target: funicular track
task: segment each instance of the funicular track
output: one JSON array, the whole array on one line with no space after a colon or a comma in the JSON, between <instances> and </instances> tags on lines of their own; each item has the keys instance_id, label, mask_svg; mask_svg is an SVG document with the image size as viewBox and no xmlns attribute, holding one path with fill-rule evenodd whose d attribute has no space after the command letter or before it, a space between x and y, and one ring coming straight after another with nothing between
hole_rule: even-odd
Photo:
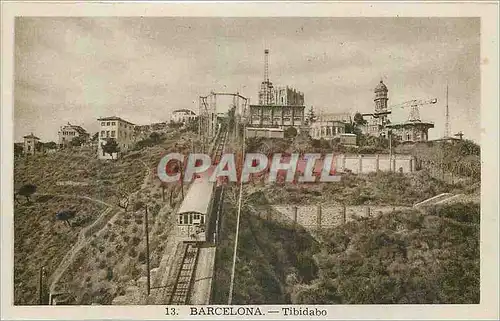
<instances>
[{"instance_id":1,"label":"funicular track","mask_svg":"<svg viewBox=\"0 0 500 321\"><path fill-rule=\"evenodd\" d=\"M167 297L166 303L170 305L184 305L189 304L195 276L200 250L201 242L195 242L185 241L177 252L183 257L177 263L174 271L175 278L172 286L169 286L167 290L169 294ZM227 140L228 134L227 130L220 130L215 140L215 142L211 151L213 164L218 164L224 151Z\"/></svg>"},{"instance_id":2,"label":"funicular track","mask_svg":"<svg viewBox=\"0 0 500 321\"><path fill-rule=\"evenodd\" d=\"M178 267L177 273L174 285L170 296L168 300L168 305L185 305L189 303L190 295L193 283L196 266L198 261L199 253L199 247L197 243L189 243L184 243L184 248L183 257Z\"/></svg>"}]
</instances>

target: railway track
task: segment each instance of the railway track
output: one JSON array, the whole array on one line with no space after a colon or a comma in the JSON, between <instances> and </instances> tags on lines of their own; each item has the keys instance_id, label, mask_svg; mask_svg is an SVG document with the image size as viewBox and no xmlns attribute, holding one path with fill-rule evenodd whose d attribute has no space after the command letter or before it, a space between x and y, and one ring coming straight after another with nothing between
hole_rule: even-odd
<instances>
[{"instance_id":1,"label":"railway track","mask_svg":"<svg viewBox=\"0 0 500 321\"><path fill-rule=\"evenodd\" d=\"M168 287L167 290L169 294L166 301L168 305L184 305L189 304L191 292L193 287L195 273L199 255L199 247L200 243L194 242L184 242L178 254L182 253L182 258L176 267L173 285ZM220 131L218 136L212 149L212 154L213 164L218 164L224 151L228 136L228 131ZM219 224L217 217L217 224Z\"/></svg>"},{"instance_id":2,"label":"railway track","mask_svg":"<svg viewBox=\"0 0 500 321\"><path fill-rule=\"evenodd\" d=\"M183 258L178 268L176 279L168 301L168 305L185 305L189 303L190 295L194 279L194 276L199 255L199 246L195 243L185 243Z\"/></svg>"}]
</instances>

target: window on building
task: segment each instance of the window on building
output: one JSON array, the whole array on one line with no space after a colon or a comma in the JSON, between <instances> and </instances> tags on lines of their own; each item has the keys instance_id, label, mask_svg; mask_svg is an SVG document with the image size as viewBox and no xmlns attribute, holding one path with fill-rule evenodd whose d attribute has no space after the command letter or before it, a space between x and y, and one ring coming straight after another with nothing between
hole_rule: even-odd
<instances>
[{"instance_id":1,"label":"window on building","mask_svg":"<svg viewBox=\"0 0 500 321\"><path fill-rule=\"evenodd\" d=\"M101 126L105 126L105 122L101 122Z\"/></svg>"},{"instance_id":2,"label":"window on building","mask_svg":"<svg viewBox=\"0 0 500 321\"><path fill-rule=\"evenodd\" d=\"M112 122L111 125L115 126L116 124L116 122Z\"/></svg>"},{"instance_id":3,"label":"window on building","mask_svg":"<svg viewBox=\"0 0 500 321\"><path fill-rule=\"evenodd\" d=\"M101 131L101 136L102 138L105 134L105 131Z\"/></svg>"},{"instance_id":4,"label":"window on building","mask_svg":"<svg viewBox=\"0 0 500 321\"><path fill-rule=\"evenodd\" d=\"M106 131L106 137L108 137L109 139L110 135L110 131Z\"/></svg>"},{"instance_id":5,"label":"window on building","mask_svg":"<svg viewBox=\"0 0 500 321\"><path fill-rule=\"evenodd\" d=\"M116 135L116 131L112 130L114 131L111 131L111 137L113 137L113 139Z\"/></svg>"},{"instance_id":6,"label":"window on building","mask_svg":"<svg viewBox=\"0 0 500 321\"><path fill-rule=\"evenodd\" d=\"M107 122L106 125L109 126L110 126L110 122Z\"/></svg>"}]
</instances>

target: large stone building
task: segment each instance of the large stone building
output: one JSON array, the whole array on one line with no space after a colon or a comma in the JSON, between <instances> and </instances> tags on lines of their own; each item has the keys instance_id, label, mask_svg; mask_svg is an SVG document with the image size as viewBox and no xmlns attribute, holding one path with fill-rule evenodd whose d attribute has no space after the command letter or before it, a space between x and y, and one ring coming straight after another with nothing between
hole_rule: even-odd
<instances>
[{"instance_id":1,"label":"large stone building","mask_svg":"<svg viewBox=\"0 0 500 321\"><path fill-rule=\"evenodd\" d=\"M100 127L99 130L98 158L101 159L116 159L120 153L126 152L132 147L135 140L134 131L134 124L115 116L110 117L98 118ZM102 147L111 139L115 140L119 148L119 152L112 153L112 155L105 152Z\"/></svg>"},{"instance_id":2,"label":"large stone building","mask_svg":"<svg viewBox=\"0 0 500 321\"><path fill-rule=\"evenodd\" d=\"M87 143L90 137L89 133L83 128L79 126L68 123L68 124L61 127L58 132L58 141L59 147L65 147L71 144L72 140L78 137L83 144Z\"/></svg>"},{"instance_id":3,"label":"large stone building","mask_svg":"<svg viewBox=\"0 0 500 321\"><path fill-rule=\"evenodd\" d=\"M261 83L258 95L258 105L250 105L248 110L249 124L252 127L270 127L283 129L287 127L296 127L299 129L305 124L305 117L304 94L288 86L281 86L275 87L269 79L269 50L265 49L264 79Z\"/></svg>"},{"instance_id":4,"label":"large stone building","mask_svg":"<svg viewBox=\"0 0 500 321\"><path fill-rule=\"evenodd\" d=\"M270 96L261 92L259 94L259 105L249 105L250 115L249 124L253 127L271 127L284 128L292 126L295 127L300 127L304 125L305 117L304 94L292 88L287 86L283 87L272 88L272 93Z\"/></svg>"},{"instance_id":5,"label":"large stone building","mask_svg":"<svg viewBox=\"0 0 500 321\"><path fill-rule=\"evenodd\" d=\"M250 115L249 124L253 127L269 127L284 128L292 126L293 127L299 127L303 125L305 120L305 113L304 115L305 106L297 106L289 105L285 106L275 105L250 105Z\"/></svg>"}]
</instances>

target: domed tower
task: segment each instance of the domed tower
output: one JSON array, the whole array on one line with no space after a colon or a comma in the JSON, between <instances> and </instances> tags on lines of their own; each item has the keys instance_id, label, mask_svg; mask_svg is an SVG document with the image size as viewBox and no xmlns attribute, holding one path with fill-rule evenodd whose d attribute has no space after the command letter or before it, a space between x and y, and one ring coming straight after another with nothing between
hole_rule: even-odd
<instances>
[{"instance_id":1,"label":"domed tower","mask_svg":"<svg viewBox=\"0 0 500 321\"><path fill-rule=\"evenodd\" d=\"M376 86L374 90L375 96L374 103L375 101L375 113L379 112L383 112L387 111L388 91L388 90L385 84L384 84L382 80L380 80L380 83Z\"/></svg>"}]
</instances>

